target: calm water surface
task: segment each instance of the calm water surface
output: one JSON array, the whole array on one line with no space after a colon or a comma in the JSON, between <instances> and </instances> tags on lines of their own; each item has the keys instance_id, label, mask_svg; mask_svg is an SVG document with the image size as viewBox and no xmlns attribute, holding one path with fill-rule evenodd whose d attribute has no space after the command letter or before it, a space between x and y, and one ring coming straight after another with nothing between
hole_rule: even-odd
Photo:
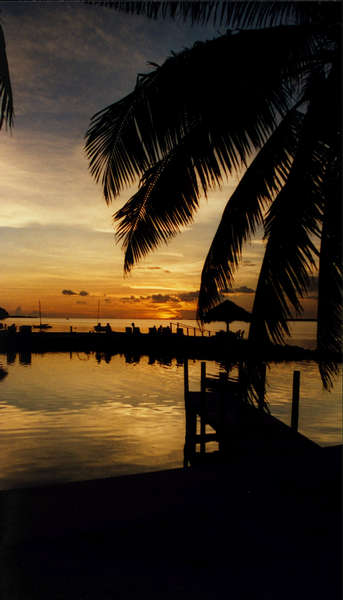
<instances>
[{"instance_id":1,"label":"calm water surface","mask_svg":"<svg viewBox=\"0 0 343 600\"><path fill-rule=\"evenodd\" d=\"M9 356L0 355L0 364L8 373L0 382L0 489L28 486L35 484L89 479L178 467L183 464L184 422L183 367L174 360L167 364L158 363L150 364L147 356L134 363L128 363L123 356L113 356L109 362L97 359L95 354L73 353L48 353L42 354ZM342 408L341 404L342 370L331 393L322 390L317 367L313 362L271 364L267 373L267 397L273 414L289 424L291 409L290 405L293 370L301 370L301 397L299 427L301 432L323 445L341 443ZM200 384L200 361L190 362L190 389L197 390ZM308 322L293 342L298 344L308 336L308 348L313 342ZM219 367L215 362L207 362L207 372L218 375ZM84 323L78 326L90 329L94 322ZM145 329L151 325L145 321ZM122 328L129 324L125 321Z\"/></svg>"}]
</instances>

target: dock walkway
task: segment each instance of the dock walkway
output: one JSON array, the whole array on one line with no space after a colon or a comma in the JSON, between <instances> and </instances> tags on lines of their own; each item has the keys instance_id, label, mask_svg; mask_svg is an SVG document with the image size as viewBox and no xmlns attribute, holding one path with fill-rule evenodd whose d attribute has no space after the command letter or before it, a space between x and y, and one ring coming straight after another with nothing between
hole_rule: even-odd
<instances>
[{"instance_id":1,"label":"dock walkway","mask_svg":"<svg viewBox=\"0 0 343 600\"><path fill-rule=\"evenodd\" d=\"M247 402L244 398L244 391L239 381L227 379L223 381L213 379L206 377L206 364L201 362L201 374L200 391L190 391L188 379L188 361L184 361L184 369L185 420L186 424L184 456L185 466L210 460L211 456L205 458L206 450L206 443L214 441L218 442L219 451L213 454L213 459L224 463L233 456L242 455L256 455L263 456L276 453L291 454L307 452L316 457L320 446L297 431L297 428L290 427L264 410L259 409ZM199 444L201 452L196 452Z\"/></svg>"}]
</instances>

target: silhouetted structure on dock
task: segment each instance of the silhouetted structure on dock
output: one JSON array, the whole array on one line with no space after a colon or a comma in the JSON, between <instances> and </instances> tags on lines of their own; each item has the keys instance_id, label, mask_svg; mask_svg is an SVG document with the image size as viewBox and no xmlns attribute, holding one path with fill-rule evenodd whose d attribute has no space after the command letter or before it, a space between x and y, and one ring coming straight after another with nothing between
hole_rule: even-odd
<instances>
[{"instance_id":1,"label":"silhouetted structure on dock","mask_svg":"<svg viewBox=\"0 0 343 600\"><path fill-rule=\"evenodd\" d=\"M279 346L270 344L256 347L247 340L243 339L231 332L208 337L199 335L183 335L178 332L174 333L167 327L162 334L133 332L127 333L107 331L102 333L92 332L32 332L31 326L21 326L18 332L15 325L11 325L4 330L0 330L0 352L9 353L23 351L38 352L68 352L72 351L85 352L104 352L112 354L129 353L172 357L177 358L190 358L207 360L236 359L258 356L266 360L317 360L321 357L316 351L304 349L296 346ZM331 358L340 362L342 358L340 354Z\"/></svg>"},{"instance_id":2,"label":"silhouetted structure on dock","mask_svg":"<svg viewBox=\"0 0 343 600\"><path fill-rule=\"evenodd\" d=\"M297 414L299 398L298 376L294 377L292 423L290 427L271 415L264 404L264 387L260 389L261 397L260 408L252 404L248 399L244 378L230 379L224 372L217 378L210 378L206 376L206 364L201 362L201 376L200 391L189 391L188 360L184 361L185 430L184 466L193 466L206 461L226 462L234 456L241 456L275 454L290 454L300 452L316 452L320 448L316 443L297 432ZM206 455L206 446L207 442L218 442L219 450ZM210 426L211 432L206 431ZM200 451L196 452L199 444Z\"/></svg>"}]
</instances>

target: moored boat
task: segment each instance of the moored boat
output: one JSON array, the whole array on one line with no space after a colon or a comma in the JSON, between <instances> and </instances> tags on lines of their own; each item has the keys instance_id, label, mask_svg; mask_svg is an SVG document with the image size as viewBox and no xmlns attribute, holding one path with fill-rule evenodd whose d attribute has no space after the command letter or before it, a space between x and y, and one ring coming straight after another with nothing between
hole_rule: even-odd
<instances>
[{"instance_id":1,"label":"moored boat","mask_svg":"<svg viewBox=\"0 0 343 600\"><path fill-rule=\"evenodd\" d=\"M44 329L48 329L52 328L52 326L46 323L42 323L41 314L41 304L39 300L39 313L40 323L36 325L32 325L33 328L40 329L40 330Z\"/></svg>"}]
</instances>

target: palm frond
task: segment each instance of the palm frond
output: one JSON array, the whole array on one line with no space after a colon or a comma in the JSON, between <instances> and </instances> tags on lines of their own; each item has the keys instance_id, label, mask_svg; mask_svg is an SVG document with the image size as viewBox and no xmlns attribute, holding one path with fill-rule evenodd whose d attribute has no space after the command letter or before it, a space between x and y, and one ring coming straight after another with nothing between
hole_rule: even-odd
<instances>
[{"instance_id":1,"label":"palm frond","mask_svg":"<svg viewBox=\"0 0 343 600\"><path fill-rule=\"evenodd\" d=\"M199 190L196 176L190 160L184 153L179 152L173 154L157 163L146 172L142 180L140 189L130 199L114 216L114 221L120 221L116 235L118 241L122 240L125 253L124 272L130 271L133 265L162 242L166 242L180 231L180 228L192 221L194 213L198 207Z\"/></svg>"},{"instance_id":2,"label":"palm frond","mask_svg":"<svg viewBox=\"0 0 343 600\"><path fill-rule=\"evenodd\" d=\"M310 272L315 268L318 251L314 243L314 236L319 237L323 214L323 186L328 160L327 146L318 137L317 125L326 109L327 95L324 91L329 81L322 78L317 84L305 118L298 149L286 184L274 202L265 221L265 229L267 241L266 249L256 291L249 336L252 341L270 341L282 343L285 335L289 335L287 319L302 312L301 299L308 289Z\"/></svg>"},{"instance_id":3,"label":"palm frond","mask_svg":"<svg viewBox=\"0 0 343 600\"><path fill-rule=\"evenodd\" d=\"M326 19L330 22L340 18L340 8L338 2L271 2L251 1L247 2L205 1L129 1L124 1L98 0L85 3L99 5L131 14L141 15L151 19L169 19L187 21L192 24L205 25L209 24L232 27L256 27L277 26L291 22L304 23L321 22Z\"/></svg>"},{"instance_id":4,"label":"palm frond","mask_svg":"<svg viewBox=\"0 0 343 600\"><path fill-rule=\"evenodd\" d=\"M263 215L264 211L284 185L290 170L297 145L299 130L302 119L301 114L294 108L284 119L260 151L247 170L228 202L204 264L202 272L197 312L197 319L202 323L204 315L209 309L220 301L223 289L232 286L235 272L240 260L243 244L254 235L258 227L263 224Z\"/></svg>"},{"instance_id":5,"label":"palm frond","mask_svg":"<svg viewBox=\"0 0 343 600\"><path fill-rule=\"evenodd\" d=\"M113 9L130 14L141 15L151 19L171 19L189 21L193 24L197 23L205 25L211 21L215 24L223 21L225 15L221 9L219 2L192 2L188 1L184 2L174 1L124 1L99 1L88 1L85 3L98 5Z\"/></svg>"},{"instance_id":6,"label":"palm frond","mask_svg":"<svg viewBox=\"0 0 343 600\"><path fill-rule=\"evenodd\" d=\"M237 2L225 2L226 6L227 21L231 26L235 25L242 28L253 27L276 27L280 25L293 23L302 24L311 24L336 23L340 22L341 14L341 10L337 2L316 2L312 1L304 2L281 1L271 2L252 1L246 2Z\"/></svg>"},{"instance_id":7,"label":"palm frond","mask_svg":"<svg viewBox=\"0 0 343 600\"><path fill-rule=\"evenodd\" d=\"M342 132L340 70L339 66L335 65L330 74L328 80L326 100L327 104L327 110L321 124L321 138L328 152L327 168L323 185L324 211L321 241L319 268L317 331L317 347L321 356L328 356L328 360L323 359L320 364L320 370L323 383L326 388L331 388L333 376L337 374L337 365L334 360L330 360L330 355L339 356L342 352L343 279L342 210L342 202L341 198L342 186L342 157L341 136Z\"/></svg>"},{"instance_id":8,"label":"palm frond","mask_svg":"<svg viewBox=\"0 0 343 600\"><path fill-rule=\"evenodd\" d=\"M122 188L131 184L144 170L148 165L146 154L136 127L134 111L138 95L137 90L119 102L97 113L92 119L91 125L87 133L86 151L89 159L89 169L97 182L101 181L105 198L107 203L120 192ZM135 153L130 152L131 147L135 147ZM122 133L125 129L125 139Z\"/></svg>"},{"instance_id":9,"label":"palm frond","mask_svg":"<svg viewBox=\"0 0 343 600\"><path fill-rule=\"evenodd\" d=\"M118 241L122 241L125 252L124 272L128 272L136 262L162 242L166 242L179 232L181 228L191 222L198 207L199 198L201 194L207 195L208 189L220 185L222 176L220 162L217 154L208 140L207 131L200 125L194 127L178 146L166 157L147 170L142 178L138 192L114 215L114 220L119 222L116 235Z\"/></svg>"},{"instance_id":10,"label":"palm frond","mask_svg":"<svg viewBox=\"0 0 343 600\"><path fill-rule=\"evenodd\" d=\"M224 172L229 171L245 163L254 150L259 149L277 126L280 115L285 115L296 98L296 92L290 93L286 80L293 77L297 70L296 55L312 57L314 37L301 34L294 28L287 27L268 31L247 31L234 35L226 35L208 42L195 44L192 48L170 58L161 66L147 75L139 77L134 91L121 101L108 107L93 117L87 134L86 149L90 163L90 169L96 180L102 183L107 203L146 170L165 157L188 135L196 123L206 128L208 140L212 145ZM228 74L227 87L224 94L222 84L224 73ZM290 59L293 66L291 74L289 67Z\"/></svg>"},{"instance_id":11,"label":"palm frond","mask_svg":"<svg viewBox=\"0 0 343 600\"><path fill-rule=\"evenodd\" d=\"M342 225L341 180L338 160L331 162L327 185L327 192L321 239L319 270L317 326L317 348L322 358L319 367L324 386L329 390L332 385L332 381L338 370L335 358L341 356L342 352L343 279L343 270L342 259L343 255L342 240Z\"/></svg>"},{"instance_id":12,"label":"palm frond","mask_svg":"<svg viewBox=\"0 0 343 600\"><path fill-rule=\"evenodd\" d=\"M6 51L5 39L1 25L0 26L0 130L5 122L7 126L12 127L13 125L14 114L13 103L13 97Z\"/></svg>"}]
</instances>

